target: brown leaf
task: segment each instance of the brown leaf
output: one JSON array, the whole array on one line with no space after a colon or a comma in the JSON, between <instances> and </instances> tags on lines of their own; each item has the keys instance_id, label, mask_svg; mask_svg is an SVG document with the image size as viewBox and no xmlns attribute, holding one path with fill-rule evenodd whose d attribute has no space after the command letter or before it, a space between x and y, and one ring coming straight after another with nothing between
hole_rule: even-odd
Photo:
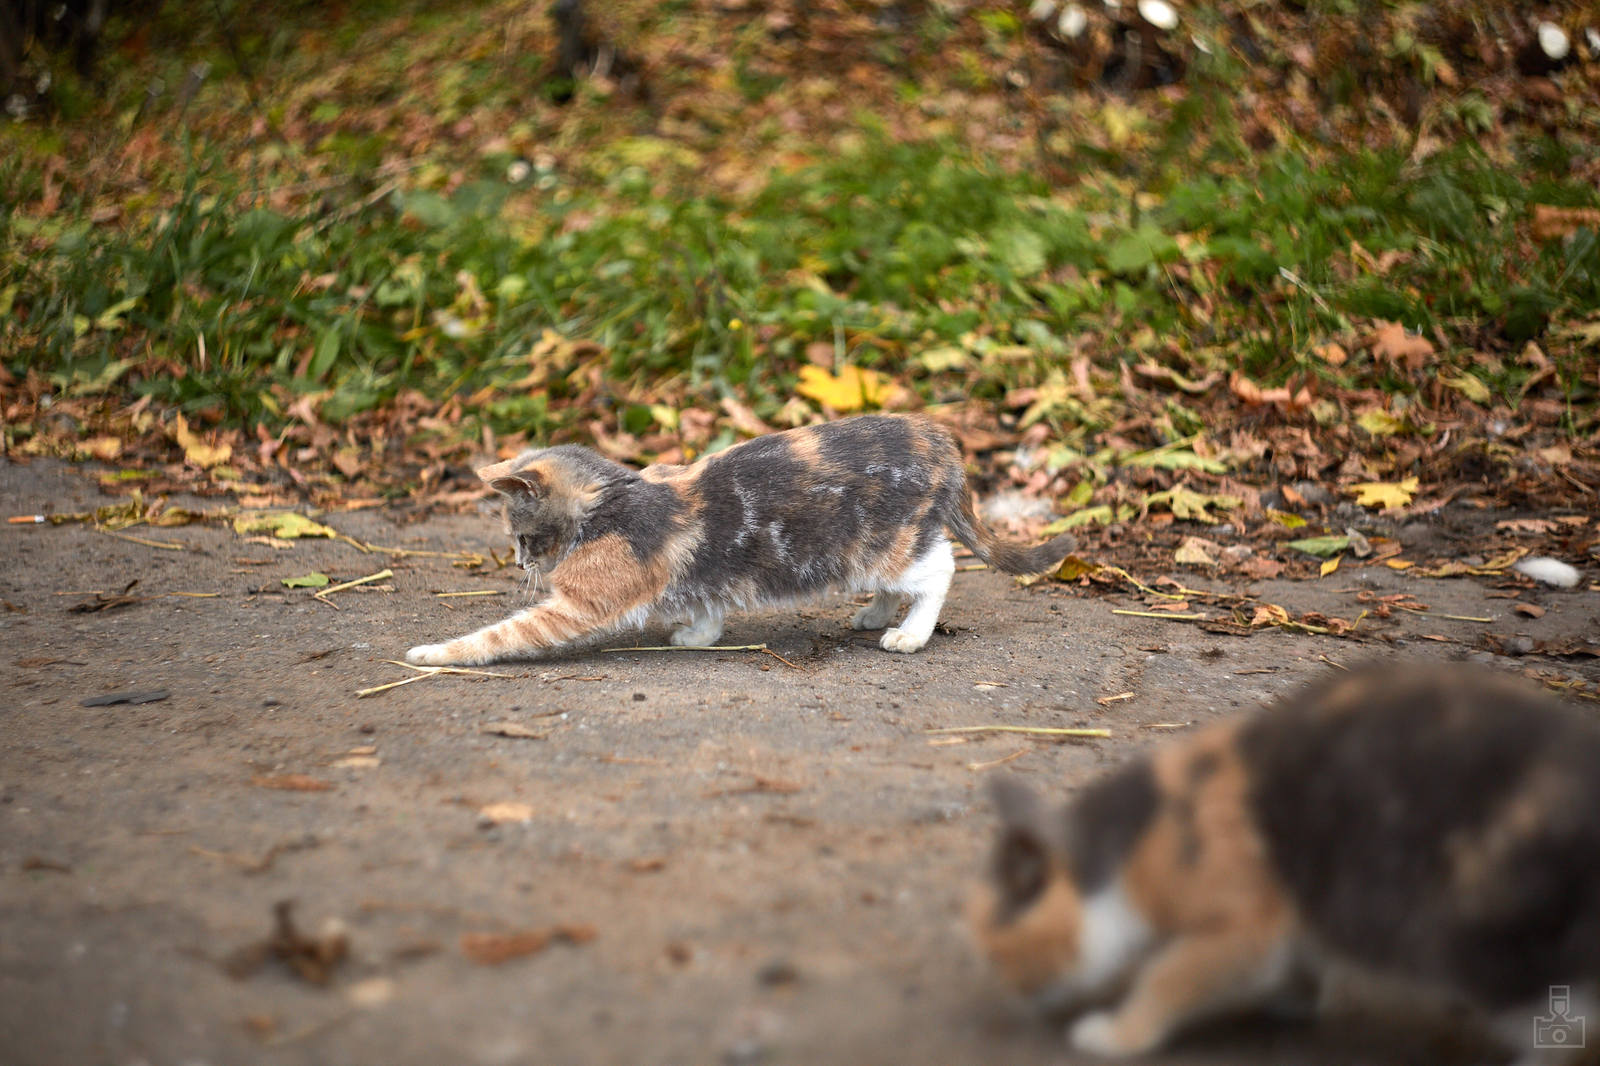
<instances>
[{"instance_id":1,"label":"brown leaf","mask_svg":"<svg viewBox=\"0 0 1600 1066\"><path fill-rule=\"evenodd\" d=\"M336 787L331 783L303 774L283 774L281 775L259 775L251 779L251 784L258 787L281 790L313 792L329 791Z\"/></svg>"},{"instance_id":2,"label":"brown leaf","mask_svg":"<svg viewBox=\"0 0 1600 1066\"><path fill-rule=\"evenodd\" d=\"M597 936L597 930L590 924L568 924L533 930L526 930L508 933L465 933L461 938L461 951L471 961L480 965L499 965L510 960L539 953L555 942L577 945L589 942Z\"/></svg>"},{"instance_id":3,"label":"brown leaf","mask_svg":"<svg viewBox=\"0 0 1600 1066\"><path fill-rule=\"evenodd\" d=\"M1546 612L1544 607L1535 604L1526 603L1518 603L1513 605L1514 612L1529 618L1541 618Z\"/></svg>"},{"instance_id":4,"label":"brown leaf","mask_svg":"<svg viewBox=\"0 0 1600 1066\"><path fill-rule=\"evenodd\" d=\"M772 433L773 429L759 418L751 408L730 396L725 396L721 401L721 406L736 430L748 436L754 437Z\"/></svg>"},{"instance_id":5,"label":"brown leaf","mask_svg":"<svg viewBox=\"0 0 1600 1066\"><path fill-rule=\"evenodd\" d=\"M1381 322L1363 341L1376 361L1405 369L1414 372L1423 368L1435 351L1433 344L1424 337L1409 333L1402 324L1392 322Z\"/></svg>"},{"instance_id":6,"label":"brown leaf","mask_svg":"<svg viewBox=\"0 0 1600 1066\"><path fill-rule=\"evenodd\" d=\"M1284 568L1285 564L1277 560L1265 557L1258 556L1246 560L1240 564L1239 568L1250 580L1264 580L1278 577Z\"/></svg>"},{"instance_id":7,"label":"brown leaf","mask_svg":"<svg viewBox=\"0 0 1600 1066\"><path fill-rule=\"evenodd\" d=\"M484 822L495 825L507 823L526 823L533 818L533 808L528 804L516 802L498 802L485 805L478 810L479 819Z\"/></svg>"},{"instance_id":8,"label":"brown leaf","mask_svg":"<svg viewBox=\"0 0 1600 1066\"><path fill-rule=\"evenodd\" d=\"M1584 207L1562 207L1535 203L1532 208L1532 235L1538 241L1550 241L1567 237L1581 228L1600 230L1600 208Z\"/></svg>"}]
</instances>

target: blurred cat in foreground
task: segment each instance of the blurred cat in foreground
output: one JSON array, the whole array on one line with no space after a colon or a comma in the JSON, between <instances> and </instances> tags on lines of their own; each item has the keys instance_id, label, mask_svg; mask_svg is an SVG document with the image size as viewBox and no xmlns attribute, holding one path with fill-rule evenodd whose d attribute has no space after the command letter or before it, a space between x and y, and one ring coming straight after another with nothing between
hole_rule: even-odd
<instances>
[{"instance_id":1,"label":"blurred cat in foreground","mask_svg":"<svg viewBox=\"0 0 1600 1066\"><path fill-rule=\"evenodd\" d=\"M1111 1057L1148 1053L1200 1018L1306 1003L1334 967L1407 983L1475 1007L1520 1062L1566 1062L1583 1042L1582 1018L1600 1015L1600 723L1533 687L1465 667L1372 667L1326 679L1256 712L1220 722L1135 761L1080 791L1063 810L1051 811L1013 778L1001 779L994 792L1003 824L989 880L972 899L968 914L980 947L1002 980L1042 1007L1076 1013L1068 1038L1077 1049Z\"/></svg>"}]
</instances>

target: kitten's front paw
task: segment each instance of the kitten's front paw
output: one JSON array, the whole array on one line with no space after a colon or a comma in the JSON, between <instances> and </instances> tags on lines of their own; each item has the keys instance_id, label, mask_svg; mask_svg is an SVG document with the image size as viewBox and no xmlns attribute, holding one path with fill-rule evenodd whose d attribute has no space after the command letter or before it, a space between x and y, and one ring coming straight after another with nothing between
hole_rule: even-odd
<instances>
[{"instance_id":1,"label":"kitten's front paw","mask_svg":"<svg viewBox=\"0 0 1600 1066\"><path fill-rule=\"evenodd\" d=\"M924 647L927 642L927 637L920 637L899 628L891 628L885 631L880 641L880 645L884 650L905 653L913 653Z\"/></svg>"},{"instance_id":2,"label":"kitten's front paw","mask_svg":"<svg viewBox=\"0 0 1600 1066\"><path fill-rule=\"evenodd\" d=\"M1134 1049L1128 1048L1117 1038L1114 1016L1110 1012L1096 1011L1080 1017L1069 1029L1069 1041L1074 1048L1097 1056L1116 1057L1130 1055Z\"/></svg>"},{"instance_id":3,"label":"kitten's front paw","mask_svg":"<svg viewBox=\"0 0 1600 1066\"><path fill-rule=\"evenodd\" d=\"M412 647L406 654L406 661L412 665L431 666L453 665L453 658L447 654L446 646L441 644L431 644Z\"/></svg>"}]
</instances>

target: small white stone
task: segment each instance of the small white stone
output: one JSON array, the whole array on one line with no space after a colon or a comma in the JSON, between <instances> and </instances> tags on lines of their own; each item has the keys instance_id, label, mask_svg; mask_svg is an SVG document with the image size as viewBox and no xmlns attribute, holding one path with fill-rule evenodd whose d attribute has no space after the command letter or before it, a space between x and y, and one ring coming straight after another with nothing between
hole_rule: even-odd
<instances>
[{"instance_id":1,"label":"small white stone","mask_svg":"<svg viewBox=\"0 0 1600 1066\"><path fill-rule=\"evenodd\" d=\"M1540 48L1549 59L1556 61L1564 60L1570 51L1570 42L1566 32L1553 23L1546 21L1540 23L1537 32Z\"/></svg>"},{"instance_id":2,"label":"small white stone","mask_svg":"<svg viewBox=\"0 0 1600 1066\"><path fill-rule=\"evenodd\" d=\"M1035 0L1030 7L1029 14L1030 19L1037 22L1042 22L1050 18L1056 9L1055 0Z\"/></svg>"},{"instance_id":3,"label":"small white stone","mask_svg":"<svg viewBox=\"0 0 1600 1066\"><path fill-rule=\"evenodd\" d=\"M1082 7L1076 4L1070 4L1062 10L1057 24L1058 34L1067 39L1075 39L1082 35L1087 27L1088 18L1086 13Z\"/></svg>"},{"instance_id":4,"label":"small white stone","mask_svg":"<svg viewBox=\"0 0 1600 1066\"><path fill-rule=\"evenodd\" d=\"M1161 29L1170 31L1176 27L1179 21L1176 9L1165 0L1139 0L1138 9L1142 18L1151 25Z\"/></svg>"},{"instance_id":5,"label":"small white stone","mask_svg":"<svg viewBox=\"0 0 1600 1066\"><path fill-rule=\"evenodd\" d=\"M1573 588L1579 583L1581 575L1577 569L1568 564L1549 557L1530 557L1520 561L1513 566L1514 570L1536 581L1561 588Z\"/></svg>"}]
</instances>

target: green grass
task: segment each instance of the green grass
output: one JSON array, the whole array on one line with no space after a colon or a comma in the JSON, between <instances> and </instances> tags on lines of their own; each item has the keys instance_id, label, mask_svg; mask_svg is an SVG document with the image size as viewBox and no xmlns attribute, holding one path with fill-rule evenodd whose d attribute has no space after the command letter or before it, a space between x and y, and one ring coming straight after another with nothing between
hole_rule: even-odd
<instances>
[{"instance_id":1,"label":"green grass","mask_svg":"<svg viewBox=\"0 0 1600 1066\"><path fill-rule=\"evenodd\" d=\"M761 189L737 202L694 184L657 142L618 144L612 167L570 177L536 170L518 185L506 180L505 158L489 157L457 189L340 187L296 210L274 211L216 146L194 145L170 195L126 226L93 225L68 203L43 222L15 209L38 193L42 175L26 153L0 162L0 184L22 191L0 210L0 347L12 372L41 371L60 389L123 389L241 423L277 417L294 393L327 392L319 412L335 424L415 388L434 398L496 390L467 413L501 430L548 430L592 415L561 402L578 391L558 353L542 394L508 388L529 373L528 353L545 331L599 342L615 398L647 394L708 398L736 389L768 414L789 397L807 343L837 344L844 359L909 377L926 349L1011 350L1006 358L985 362L977 394L1044 381L1076 340L1104 363L1141 357L1170 339L1197 364L1219 350L1238 352L1247 371L1269 382L1306 367L1309 348L1375 317L1421 329L1470 323L1475 340L1513 348L1543 335L1550 321L1600 307L1600 249L1592 231L1534 249L1516 233L1531 203L1588 204L1593 192L1558 178L1566 163L1560 150L1535 145L1517 169L1494 165L1466 145L1413 164L1400 152L1356 152L1233 154L1188 168L1169 156L1146 175L1082 184L1058 196L1040 179L949 143L898 143L867 137L856 149L795 173L773 173ZM918 376L928 392L971 385L956 370ZM1394 264L1378 275L1350 260L1352 242Z\"/></svg>"}]
</instances>

